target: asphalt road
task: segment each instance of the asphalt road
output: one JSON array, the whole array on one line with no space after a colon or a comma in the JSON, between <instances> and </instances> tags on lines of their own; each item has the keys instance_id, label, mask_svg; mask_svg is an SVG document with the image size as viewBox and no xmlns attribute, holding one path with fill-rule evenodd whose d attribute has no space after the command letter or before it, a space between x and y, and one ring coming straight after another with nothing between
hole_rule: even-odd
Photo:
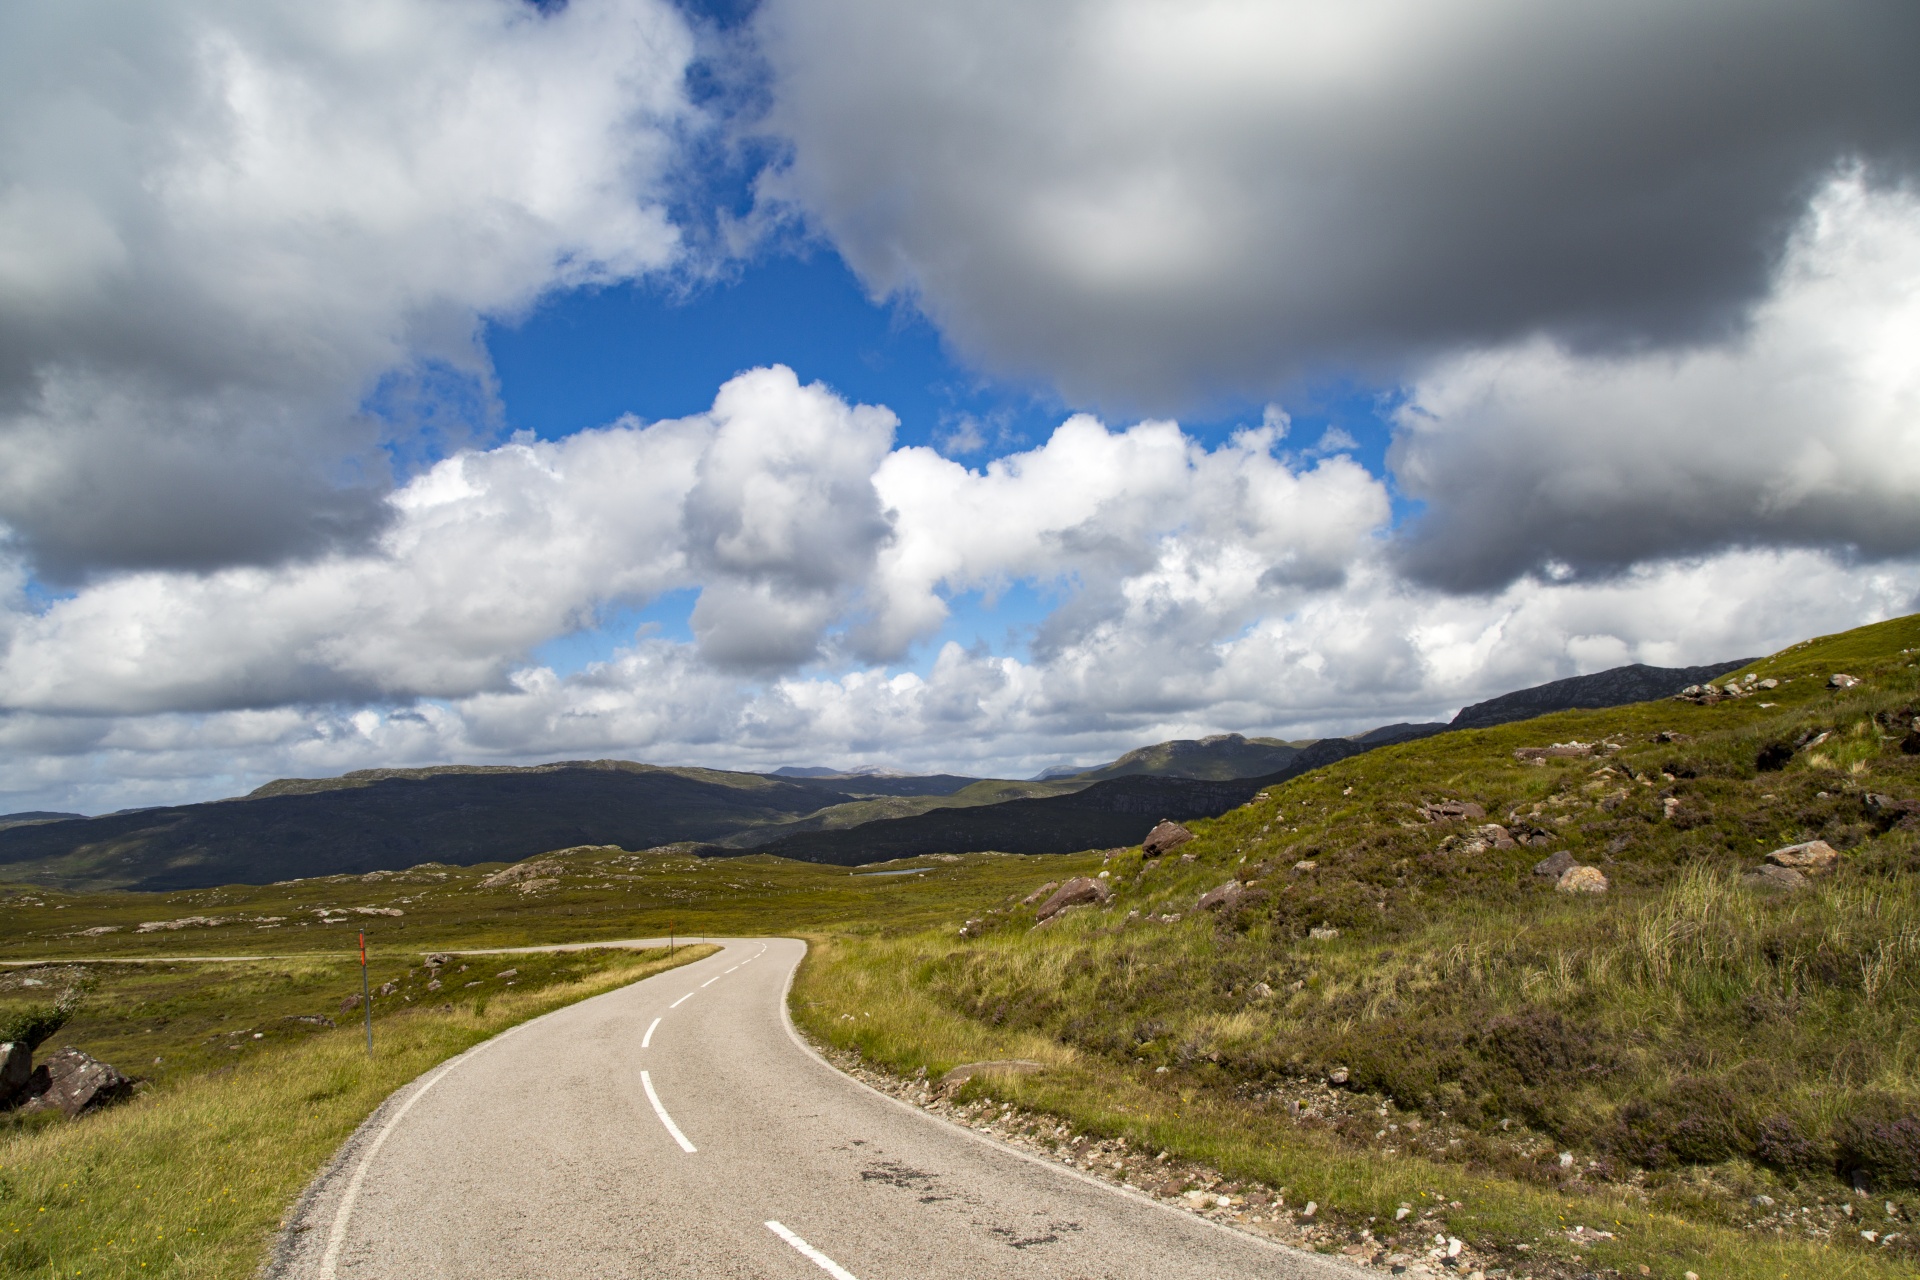
<instances>
[{"instance_id":1,"label":"asphalt road","mask_svg":"<svg viewBox=\"0 0 1920 1280\"><path fill-rule=\"evenodd\" d=\"M942 1277L1332 1278L1365 1274L1333 1261L1273 1245L1039 1160L882 1095L834 1070L801 1043L785 1018L785 991L805 946L790 939L727 940L720 954L549 1014L473 1049L398 1091L347 1144L296 1211L269 1275L305 1279L615 1280L674 1277L900 1280Z\"/></svg>"}]
</instances>

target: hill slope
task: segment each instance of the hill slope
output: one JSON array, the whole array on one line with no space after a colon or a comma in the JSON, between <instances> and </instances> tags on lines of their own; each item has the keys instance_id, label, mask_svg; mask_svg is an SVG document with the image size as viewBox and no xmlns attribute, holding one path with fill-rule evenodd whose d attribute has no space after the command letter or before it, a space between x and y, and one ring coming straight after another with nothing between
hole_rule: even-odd
<instances>
[{"instance_id":1,"label":"hill slope","mask_svg":"<svg viewBox=\"0 0 1920 1280\"><path fill-rule=\"evenodd\" d=\"M1649 702L1440 735L1368 752L1272 787L1252 803L1196 827L1181 856L1147 861L1134 849L1106 861L1113 899L1036 925L1035 908L1013 898L956 930L853 941L818 982L856 992L872 1021L822 1024L821 1033L907 1075L915 1065L997 1055L1009 1038L1079 1065L1050 1081L998 1080L988 1089L1139 1140L1132 1115L1176 1112L1210 1150L1229 1151L1240 1132L1264 1135L1235 1176L1305 1179L1393 1248L1424 1249L1438 1231L1498 1245L1510 1228L1498 1204L1614 1202L1629 1225L1618 1237L1559 1232L1593 1266L1637 1270L1647 1214L1688 1216L1747 1227L1759 1241L1798 1240L1920 1260L1907 1228L1920 1204L1920 879L1920 614L1796 646L1748 666L1735 696ZM1371 1170L1400 1170L1403 1185L1462 1187L1412 1241L1394 1235ZM1816 840L1805 877L1762 872L1770 852ZM1554 858L1605 878L1604 892L1559 891ZM1317 1171L1351 1169L1344 1187Z\"/></svg>"}]
</instances>

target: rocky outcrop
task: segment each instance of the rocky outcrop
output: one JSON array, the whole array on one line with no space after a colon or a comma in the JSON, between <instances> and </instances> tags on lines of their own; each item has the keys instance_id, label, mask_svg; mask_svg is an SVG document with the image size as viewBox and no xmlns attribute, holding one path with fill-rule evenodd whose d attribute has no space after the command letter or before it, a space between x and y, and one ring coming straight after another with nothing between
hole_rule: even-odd
<instances>
[{"instance_id":1,"label":"rocky outcrop","mask_svg":"<svg viewBox=\"0 0 1920 1280\"><path fill-rule=\"evenodd\" d=\"M1528 747L1515 749L1512 756L1522 764L1542 765L1549 759L1575 759L1590 758L1594 753L1594 744L1574 741L1565 743L1555 743L1545 747Z\"/></svg>"},{"instance_id":2,"label":"rocky outcrop","mask_svg":"<svg viewBox=\"0 0 1920 1280\"><path fill-rule=\"evenodd\" d=\"M61 1049L32 1073L26 1091L28 1096L22 1110L53 1108L72 1118L132 1097L133 1081L110 1065L71 1047Z\"/></svg>"},{"instance_id":3,"label":"rocky outcrop","mask_svg":"<svg viewBox=\"0 0 1920 1280\"><path fill-rule=\"evenodd\" d=\"M1078 877L1065 883L1043 903L1037 914L1037 923L1045 923L1069 908L1090 904L1103 904L1111 898L1111 892L1104 881L1086 877Z\"/></svg>"},{"instance_id":4,"label":"rocky outcrop","mask_svg":"<svg viewBox=\"0 0 1920 1280\"><path fill-rule=\"evenodd\" d=\"M1861 682L1858 678L1852 675L1844 673L1833 673L1828 680L1828 687L1836 689L1848 689L1856 686Z\"/></svg>"},{"instance_id":5,"label":"rocky outcrop","mask_svg":"<svg viewBox=\"0 0 1920 1280\"><path fill-rule=\"evenodd\" d=\"M1439 822L1463 819L1480 820L1486 816L1483 806L1470 801L1448 800L1421 805L1417 811L1429 822Z\"/></svg>"},{"instance_id":6,"label":"rocky outcrop","mask_svg":"<svg viewBox=\"0 0 1920 1280\"><path fill-rule=\"evenodd\" d=\"M1155 826L1142 843L1143 854L1148 857L1158 857L1192 840L1194 836L1190 830L1175 822L1164 819Z\"/></svg>"},{"instance_id":7,"label":"rocky outcrop","mask_svg":"<svg viewBox=\"0 0 1920 1280\"><path fill-rule=\"evenodd\" d=\"M537 860L518 864L486 876L477 883L480 888L504 887L541 879L552 881L562 874L564 869L556 862Z\"/></svg>"}]
</instances>

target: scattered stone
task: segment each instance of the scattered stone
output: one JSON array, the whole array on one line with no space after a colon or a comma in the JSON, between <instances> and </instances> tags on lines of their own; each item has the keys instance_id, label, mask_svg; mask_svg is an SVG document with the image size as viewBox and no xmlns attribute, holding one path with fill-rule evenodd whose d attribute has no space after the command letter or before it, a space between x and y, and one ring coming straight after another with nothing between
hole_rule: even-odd
<instances>
[{"instance_id":1,"label":"scattered stone","mask_svg":"<svg viewBox=\"0 0 1920 1280\"><path fill-rule=\"evenodd\" d=\"M558 878L544 877L523 880L518 886L518 892L525 894L533 894L557 886L560 882Z\"/></svg>"},{"instance_id":2,"label":"scattered stone","mask_svg":"<svg viewBox=\"0 0 1920 1280\"><path fill-rule=\"evenodd\" d=\"M1011 1060L990 1060L962 1064L953 1068L941 1076L936 1083L939 1088L947 1092L953 1092L977 1074L1008 1074L1015 1075L1028 1074L1045 1070L1047 1065L1033 1060L1015 1059Z\"/></svg>"},{"instance_id":3,"label":"scattered stone","mask_svg":"<svg viewBox=\"0 0 1920 1280\"><path fill-rule=\"evenodd\" d=\"M1196 904L1196 909L1219 911L1230 911L1238 907L1251 896L1248 888L1237 880L1230 880L1202 894Z\"/></svg>"},{"instance_id":4,"label":"scattered stone","mask_svg":"<svg viewBox=\"0 0 1920 1280\"><path fill-rule=\"evenodd\" d=\"M1796 869L1769 864L1742 875L1741 884L1750 889L1773 892L1791 892L1807 887L1809 882L1806 876Z\"/></svg>"},{"instance_id":5,"label":"scattered stone","mask_svg":"<svg viewBox=\"0 0 1920 1280\"><path fill-rule=\"evenodd\" d=\"M1158 857L1194 839L1193 832L1177 823L1164 819L1155 826L1142 843L1142 849L1147 857Z\"/></svg>"},{"instance_id":6,"label":"scattered stone","mask_svg":"<svg viewBox=\"0 0 1920 1280\"><path fill-rule=\"evenodd\" d=\"M1317 869L1317 861L1308 859L1303 859L1295 863L1292 870L1297 873L1311 872Z\"/></svg>"},{"instance_id":7,"label":"scattered stone","mask_svg":"<svg viewBox=\"0 0 1920 1280\"><path fill-rule=\"evenodd\" d=\"M1673 820L1676 815L1682 807L1682 802L1676 797L1669 796L1662 799L1663 817L1669 821Z\"/></svg>"},{"instance_id":8,"label":"scattered stone","mask_svg":"<svg viewBox=\"0 0 1920 1280\"><path fill-rule=\"evenodd\" d=\"M1518 847L1517 843L1511 832L1503 825L1491 823L1478 828L1477 834L1489 847L1500 850L1512 849Z\"/></svg>"},{"instance_id":9,"label":"scattered stone","mask_svg":"<svg viewBox=\"0 0 1920 1280\"><path fill-rule=\"evenodd\" d=\"M1483 819L1486 815L1483 807L1476 803L1468 801L1440 801L1420 806L1419 811L1428 822L1450 821L1464 818L1475 820Z\"/></svg>"},{"instance_id":10,"label":"scattered stone","mask_svg":"<svg viewBox=\"0 0 1920 1280\"><path fill-rule=\"evenodd\" d=\"M1048 881L1023 899L1020 905L1031 906L1044 900L1059 887L1058 882Z\"/></svg>"},{"instance_id":11,"label":"scattered stone","mask_svg":"<svg viewBox=\"0 0 1920 1280\"><path fill-rule=\"evenodd\" d=\"M517 968L509 968L496 974L496 979L505 979L517 977Z\"/></svg>"},{"instance_id":12,"label":"scattered stone","mask_svg":"<svg viewBox=\"0 0 1920 1280\"><path fill-rule=\"evenodd\" d=\"M1600 894L1608 891L1609 885L1607 878L1597 867L1578 865L1570 868L1561 875L1555 886L1558 892Z\"/></svg>"},{"instance_id":13,"label":"scattered stone","mask_svg":"<svg viewBox=\"0 0 1920 1280\"><path fill-rule=\"evenodd\" d=\"M1577 861L1569 852L1562 850L1535 864L1531 872L1536 876L1558 880L1568 871L1577 865Z\"/></svg>"},{"instance_id":14,"label":"scattered stone","mask_svg":"<svg viewBox=\"0 0 1920 1280\"><path fill-rule=\"evenodd\" d=\"M1838 689L1852 688L1861 682L1858 678L1849 674L1841 673L1835 673L1829 677L1828 687Z\"/></svg>"},{"instance_id":15,"label":"scattered stone","mask_svg":"<svg viewBox=\"0 0 1920 1280\"><path fill-rule=\"evenodd\" d=\"M79 930L77 936L88 937L95 937L120 931L121 926L109 925L105 925Z\"/></svg>"},{"instance_id":16,"label":"scattered stone","mask_svg":"<svg viewBox=\"0 0 1920 1280\"><path fill-rule=\"evenodd\" d=\"M398 990L398 984L393 981L388 981L375 990L375 994L384 997L393 995Z\"/></svg>"},{"instance_id":17,"label":"scattered stone","mask_svg":"<svg viewBox=\"0 0 1920 1280\"><path fill-rule=\"evenodd\" d=\"M23 1109L57 1108L70 1119L132 1097L134 1082L113 1067L69 1046L60 1050L34 1071L28 1089L30 1096Z\"/></svg>"},{"instance_id":18,"label":"scattered stone","mask_svg":"<svg viewBox=\"0 0 1920 1280\"><path fill-rule=\"evenodd\" d=\"M432 978L426 985L426 991L438 991L442 989L442 982L437 978ZM352 998L357 1001L357 997ZM345 1007L342 1011L346 1011Z\"/></svg>"},{"instance_id":19,"label":"scattered stone","mask_svg":"<svg viewBox=\"0 0 1920 1280\"><path fill-rule=\"evenodd\" d=\"M1793 869L1807 875L1818 875L1829 870L1839 862L1840 854L1823 840L1816 839L1775 850L1766 855L1766 861L1776 867Z\"/></svg>"},{"instance_id":20,"label":"scattered stone","mask_svg":"<svg viewBox=\"0 0 1920 1280\"><path fill-rule=\"evenodd\" d=\"M1330 1072L1328 1077L1329 1083L1337 1086L1347 1084L1351 1078L1349 1070L1344 1067L1337 1067Z\"/></svg>"},{"instance_id":21,"label":"scattered stone","mask_svg":"<svg viewBox=\"0 0 1920 1280\"><path fill-rule=\"evenodd\" d=\"M303 1024L328 1028L332 1028L336 1026L335 1020L327 1016L314 1014L315 1015L284 1015L281 1020Z\"/></svg>"},{"instance_id":22,"label":"scattered stone","mask_svg":"<svg viewBox=\"0 0 1920 1280\"><path fill-rule=\"evenodd\" d=\"M1330 941L1336 939L1340 936L1340 930L1334 927L1326 926L1317 926L1309 929L1309 938L1318 941Z\"/></svg>"},{"instance_id":23,"label":"scattered stone","mask_svg":"<svg viewBox=\"0 0 1920 1280\"><path fill-rule=\"evenodd\" d=\"M437 969L451 962L451 956L445 953L431 953L425 956L424 963L430 968Z\"/></svg>"},{"instance_id":24,"label":"scattered stone","mask_svg":"<svg viewBox=\"0 0 1920 1280\"><path fill-rule=\"evenodd\" d=\"M1263 999L1271 998L1275 994L1273 988L1267 983L1263 981L1254 984L1250 991L1256 998Z\"/></svg>"},{"instance_id":25,"label":"scattered stone","mask_svg":"<svg viewBox=\"0 0 1920 1280\"><path fill-rule=\"evenodd\" d=\"M1105 883L1089 877L1076 877L1062 885L1040 908L1037 914L1037 923L1044 923L1069 908L1087 904L1106 903L1111 897L1111 891Z\"/></svg>"},{"instance_id":26,"label":"scattered stone","mask_svg":"<svg viewBox=\"0 0 1920 1280\"><path fill-rule=\"evenodd\" d=\"M362 997L358 994L351 994L342 1000L338 1010L342 1014L350 1014L359 1008L362 1002Z\"/></svg>"}]
</instances>

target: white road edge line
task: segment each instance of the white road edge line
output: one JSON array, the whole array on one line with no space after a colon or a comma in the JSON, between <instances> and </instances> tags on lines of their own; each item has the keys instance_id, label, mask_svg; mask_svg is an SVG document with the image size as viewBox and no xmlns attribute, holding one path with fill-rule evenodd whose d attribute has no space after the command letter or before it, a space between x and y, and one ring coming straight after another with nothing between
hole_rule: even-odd
<instances>
[{"instance_id":1,"label":"white road edge line","mask_svg":"<svg viewBox=\"0 0 1920 1280\"><path fill-rule=\"evenodd\" d=\"M678 1127L663 1106L652 1084L649 1073L643 1070L641 1074L642 1083L646 1094L662 1124L685 1152L694 1154L697 1149Z\"/></svg>"},{"instance_id":2,"label":"white road edge line","mask_svg":"<svg viewBox=\"0 0 1920 1280\"><path fill-rule=\"evenodd\" d=\"M670 1010L677 1007L688 999L690 999L694 992L689 992L684 995L672 1003L669 1007Z\"/></svg>"},{"instance_id":3,"label":"white road edge line","mask_svg":"<svg viewBox=\"0 0 1920 1280\"><path fill-rule=\"evenodd\" d=\"M320 1266L321 1280L332 1280L336 1274L339 1255L350 1217L368 1170L381 1147L410 1109L453 1069L479 1052L501 1041L530 1024L523 1023L473 1048L449 1061L436 1072L401 1106L376 1135L349 1181L338 1206Z\"/></svg>"},{"instance_id":4,"label":"white road edge line","mask_svg":"<svg viewBox=\"0 0 1920 1280\"><path fill-rule=\"evenodd\" d=\"M642 1045L642 1049L650 1047L651 1036L663 1020L657 1016L647 1030L643 1038Z\"/></svg>"},{"instance_id":5,"label":"white road edge line","mask_svg":"<svg viewBox=\"0 0 1920 1280\"><path fill-rule=\"evenodd\" d=\"M837 1280L858 1280L852 1274L779 1222L767 1219L764 1225L800 1253Z\"/></svg>"}]
</instances>

